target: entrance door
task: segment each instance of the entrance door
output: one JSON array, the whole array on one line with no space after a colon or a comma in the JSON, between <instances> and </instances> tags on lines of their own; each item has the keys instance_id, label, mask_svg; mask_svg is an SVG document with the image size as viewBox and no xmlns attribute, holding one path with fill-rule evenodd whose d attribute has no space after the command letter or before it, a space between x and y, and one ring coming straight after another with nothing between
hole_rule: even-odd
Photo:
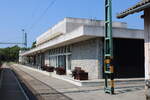
<instances>
[{"instance_id":1,"label":"entrance door","mask_svg":"<svg viewBox=\"0 0 150 100\"><path fill-rule=\"evenodd\" d=\"M71 55L66 55L66 68L67 74L71 74Z\"/></svg>"},{"instance_id":2,"label":"entrance door","mask_svg":"<svg viewBox=\"0 0 150 100\"><path fill-rule=\"evenodd\" d=\"M71 55L62 55L58 56L58 67L64 67L67 73L70 74L71 72Z\"/></svg>"},{"instance_id":3,"label":"entrance door","mask_svg":"<svg viewBox=\"0 0 150 100\"><path fill-rule=\"evenodd\" d=\"M43 52L41 55L41 67L45 65L45 56Z\"/></svg>"},{"instance_id":4,"label":"entrance door","mask_svg":"<svg viewBox=\"0 0 150 100\"><path fill-rule=\"evenodd\" d=\"M58 67L64 67L66 70L66 56L65 55L61 55L59 56L58 57Z\"/></svg>"}]
</instances>

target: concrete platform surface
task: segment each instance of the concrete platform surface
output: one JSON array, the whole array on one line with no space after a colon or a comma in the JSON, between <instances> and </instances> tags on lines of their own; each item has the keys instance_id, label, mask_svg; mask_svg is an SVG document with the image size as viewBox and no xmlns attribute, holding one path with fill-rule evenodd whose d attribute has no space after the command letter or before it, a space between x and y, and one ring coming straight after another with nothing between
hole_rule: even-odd
<instances>
[{"instance_id":1,"label":"concrete platform surface","mask_svg":"<svg viewBox=\"0 0 150 100\"><path fill-rule=\"evenodd\" d=\"M130 84L126 83L127 84L118 84L116 87L115 91L115 95L113 95L105 94L103 90L103 86L82 87L74 85L65 81L54 78L44 74L37 71L31 70L15 64L16 65L12 65L12 66L15 71L16 72L21 74L18 74L22 77L24 76L23 80L24 79L30 88L33 88L36 94L46 96L44 97L48 97L44 99L47 100L110 100L108 99L115 100L145 100L144 82L142 81L133 82L133 85L130 81ZM53 98L54 99L49 99L49 98Z\"/></svg>"},{"instance_id":2,"label":"concrete platform surface","mask_svg":"<svg viewBox=\"0 0 150 100\"><path fill-rule=\"evenodd\" d=\"M103 79L98 79L86 80L80 81L82 80L76 80L71 76L73 75L57 75L56 72L49 72L41 70L36 69L35 66L30 66L30 67L27 65L18 65L26 69L32 70L43 74L48 76L56 78L70 83L78 86L84 86L88 87L87 86L91 87L96 86L104 86L104 84L105 80ZM121 84L121 85L126 84L131 84L129 83L133 84L135 83L135 84L140 82L141 80L141 83L144 83L145 79L143 78L125 78L121 79L115 79L115 83L116 85Z\"/></svg>"}]
</instances>

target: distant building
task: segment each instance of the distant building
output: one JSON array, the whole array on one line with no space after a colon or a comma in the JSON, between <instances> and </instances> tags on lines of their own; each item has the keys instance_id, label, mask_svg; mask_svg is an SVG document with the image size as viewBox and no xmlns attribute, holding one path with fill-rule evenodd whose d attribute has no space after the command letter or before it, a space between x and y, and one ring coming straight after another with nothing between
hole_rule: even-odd
<instances>
[{"instance_id":1,"label":"distant building","mask_svg":"<svg viewBox=\"0 0 150 100\"><path fill-rule=\"evenodd\" d=\"M124 17L129 15L130 14L136 13L137 12L144 11L144 15L140 16L143 18L144 18L144 29L145 27L144 31L144 35L145 43L144 42L145 46L145 75L147 90L149 90L147 97L147 100L150 100L150 0L142 0L142 1L133 6L134 7L129 8L121 13L117 15L119 16L116 17L120 18L124 18Z\"/></svg>"},{"instance_id":2,"label":"distant building","mask_svg":"<svg viewBox=\"0 0 150 100\"><path fill-rule=\"evenodd\" d=\"M104 46L103 48L104 30L104 21L88 19L70 18L65 18L65 19L61 21L53 27L46 32L44 33L36 39L36 48L30 50L20 54L20 57L26 58L23 60L19 62L29 64L39 69L44 65L58 67L65 67L67 74L71 74L71 71L76 67L80 67L84 70L89 73L89 79L94 79L103 78L103 52ZM115 73L116 71L115 76L117 78L134 77L144 77L144 44L143 46L144 41L144 37L143 30L135 29L131 29L127 28L127 24L125 23L117 22L113 22L113 29L114 47L114 51Z\"/></svg>"}]
</instances>

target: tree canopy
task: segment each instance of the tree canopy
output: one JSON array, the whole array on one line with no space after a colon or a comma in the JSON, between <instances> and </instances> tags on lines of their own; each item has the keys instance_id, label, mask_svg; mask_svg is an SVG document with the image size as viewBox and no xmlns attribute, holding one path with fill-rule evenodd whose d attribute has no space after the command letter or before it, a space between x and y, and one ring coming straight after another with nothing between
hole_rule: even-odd
<instances>
[{"instance_id":1,"label":"tree canopy","mask_svg":"<svg viewBox=\"0 0 150 100\"><path fill-rule=\"evenodd\" d=\"M32 43L32 47L30 48L20 48L20 47L16 45L11 47L4 48L0 48L0 63L3 62L8 61L9 62L10 61L17 62L19 58L19 51L22 50L29 50L36 47L36 41Z\"/></svg>"},{"instance_id":2,"label":"tree canopy","mask_svg":"<svg viewBox=\"0 0 150 100\"><path fill-rule=\"evenodd\" d=\"M19 57L19 51L21 48L16 45L15 46L4 48L0 48L0 61L18 61Z\"/></svg>"},{"instance_id":3,"label":"tree canopy","mask_svg":"<svg viewBox=\"0 0 150 100\"><path fill-rule=\"evenodd\" d=\"M35 48L36 46L36 42L35 40L32 44L31 48Z\"/></svg>"}]
</instances>

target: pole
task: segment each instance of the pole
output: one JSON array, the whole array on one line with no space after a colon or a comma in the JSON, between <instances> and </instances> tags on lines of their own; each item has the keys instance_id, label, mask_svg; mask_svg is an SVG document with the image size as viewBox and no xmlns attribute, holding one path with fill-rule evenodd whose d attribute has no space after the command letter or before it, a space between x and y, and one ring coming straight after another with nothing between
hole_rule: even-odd
<instances>
[{"instance_id":1,"label":"pole","mask_svg":"<svg viewBox=\"0 0 150 100\"><path fill-rule=\"evenodd\" d=\"M25 47L26 49L27 47L27 34L24 29L22 29L23 35L23 44Z\"/></svg>"},{"instance_id":2,"label":"pole","mask_svg":"<svg viewBox=\"0 0 150 100\"><path fill-rule=\"evenodd\" d=\"M104 45L104 68L105 84L104 91L107 93L114 94L114 73L113 58L113 46L112 31L112 0L105 0L105 30Z\"/></svg>"}]
</instances>

